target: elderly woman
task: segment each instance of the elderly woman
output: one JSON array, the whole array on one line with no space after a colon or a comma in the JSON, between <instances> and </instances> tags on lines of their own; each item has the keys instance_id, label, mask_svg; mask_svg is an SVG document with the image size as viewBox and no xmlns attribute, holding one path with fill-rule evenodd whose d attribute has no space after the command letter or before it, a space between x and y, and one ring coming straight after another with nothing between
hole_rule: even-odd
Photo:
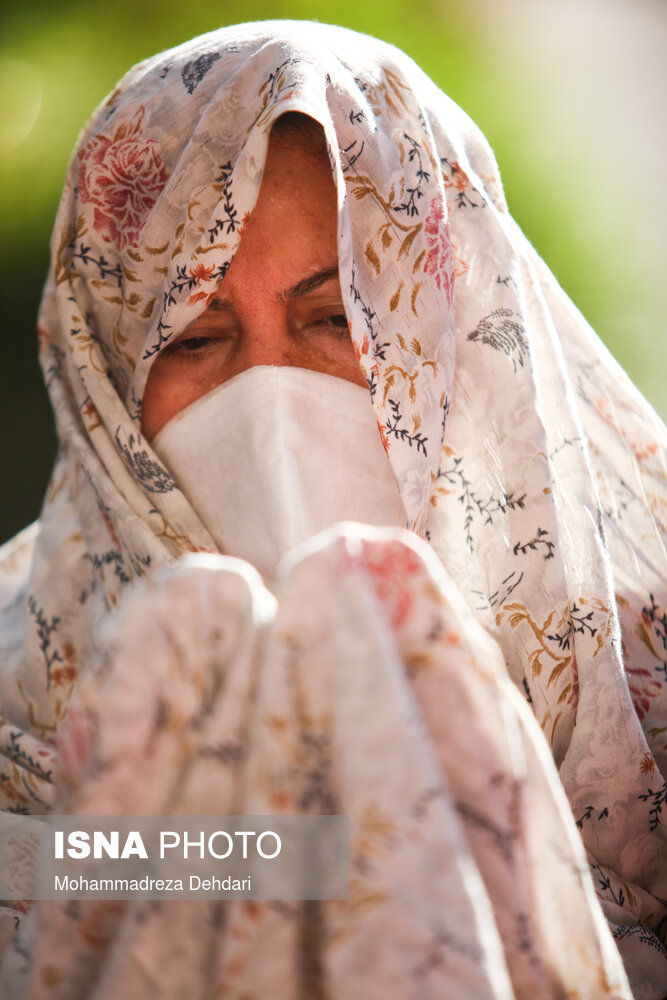
<instances>
[{"instance_id":1,"label":"elderly woman","mask_svg":"<svg viewBox=\"0 0 667 1000\"><path fill-rule=\"evenodd\" d=\"M136 66L94 115L73 158L52 241L53 261L40 316L40 353L62 444L41 519L2 551L2 797L6 810L105 813L347 813L351 820L350 900L317 904L225 903L37 904L13 934L22 906L4 908L4 982L11 996L460 997L631 997L607 918L637 999L658 1000L667 993L667 874L664 827L667 712L664 428L571 304L508 215L492 153L470 120L399 50L349 31L315 24L272 22L217 31Z\"/></svg>"}]
</instances>

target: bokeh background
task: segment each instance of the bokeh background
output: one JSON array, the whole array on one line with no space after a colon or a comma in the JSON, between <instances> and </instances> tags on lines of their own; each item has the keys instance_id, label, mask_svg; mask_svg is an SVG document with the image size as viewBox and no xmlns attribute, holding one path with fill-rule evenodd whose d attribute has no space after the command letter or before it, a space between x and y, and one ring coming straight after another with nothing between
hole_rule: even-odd
<instances>
[{"instance_id":1,"label":"bokeh background","mask_svg":"<svg viewBox=\"0 0 667 1000\"><path fill-rule=\"evenodd\" d=\"M35 316L48 263L48 240L69 158L79 132L89 114L131 64L204 31L240 21L277 17L310 18L347 25L393 42L409 53L479 124L496 152L511 212L592 325L664 419L667 415L667 355L664 325L667 303L667 59L667 3L663 0L411 0L202 0L187 4L180 0L4 0L0 17L0 269L3 297L0 325L0 543L37 516L56 450L51 414L36 360Z\"/></svg>"}]
</instances>

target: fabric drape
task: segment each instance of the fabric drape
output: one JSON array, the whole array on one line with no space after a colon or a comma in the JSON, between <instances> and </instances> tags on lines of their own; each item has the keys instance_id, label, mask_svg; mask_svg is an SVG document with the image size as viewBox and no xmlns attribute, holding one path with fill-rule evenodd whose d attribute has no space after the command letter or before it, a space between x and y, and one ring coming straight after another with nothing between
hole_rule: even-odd
<instances>
[{"instance_id":1,"label":"fabric drape","mask_svg":"<svg viewBox=\"0 0 667 1000\"><path fill-rule=\"evenodd\" d=\"M133 584L189 553L215 551L212 538L140 431L141 399L149 368L161 350L205 308L228 268L257 196L270 128L285 111L302 111L321 123L326 136L339 205L339 269L352 339L408 517L406 527L423 539L466 604L460 620L481 625L498 646L507 672L530 706L550 748L592 867L594 883L638 996L660 998L660 962L666 970L667 864L662 808L667 797L667 604L665 428L580 316L508 214L493 154L475 126L401 51L365 36L319 24L268 22L216 31L134 67L92 117L74 154L54 229L51 268L39 318L40 355L62 445L39 523L4 549L0 569L2 807L39 812L51 807L57 763L54 740L91 658L99 627ZM356 708L380 734L393 710L409 712L408 688L379 657L373 692L359 690ZM435 716L420 703L419 732L404 736L416 771L442 770L439 725L467 726L449 718L444 691ZM337 753L354 753L355 728L336 699ZM576 909L575 896L553 904L562 921ZM377 689L385 684L394 709L377 703ZM626 995L617 976L601 995ZM483 695L484 684L466 706L471 720ZM343 613L335 587L322 598ZM5 910L8 937L17 911ZM296 610L294 627L308 629ZM371 607L364 628L375 629Z\"/></svg>"}]
</instances>

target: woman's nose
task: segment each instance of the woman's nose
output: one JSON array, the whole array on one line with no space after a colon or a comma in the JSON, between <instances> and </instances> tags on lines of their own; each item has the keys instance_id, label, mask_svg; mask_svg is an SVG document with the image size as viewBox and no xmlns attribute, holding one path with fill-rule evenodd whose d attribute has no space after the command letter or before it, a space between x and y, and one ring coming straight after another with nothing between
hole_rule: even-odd
<instances>
[{"instance_id":1,"label":"woman's nose","mask_svg":"<svg viewBox=\"0 0 667 1000\"><path fill-rule=\"evenodd\" d=\"M290 314L289 306L286 302L278 308L244 317L241 324L242 334L238 350L235 355L233 371L227 372L227 378L257 366L287 366L307 369L342 378L367 389L367 382L361 369L347 327L341 328L340 323L314 318L301 321ZM332 319L338 320L338 311L343 307L337 307Z\"/></svg>"},{"instance_id":2,"label":"woman's nose","mask_svg":"<svg viewBox=\"0 0 667 1000\"><path fill-rule=\"evenodd\" d=\"M303 343L291 336L285 320L275 316L271 322L261 322L245 329L244 345L240 358L244 370L257 366L308 366L303 364L308 355Z\"/></svg>"}]
</instances>

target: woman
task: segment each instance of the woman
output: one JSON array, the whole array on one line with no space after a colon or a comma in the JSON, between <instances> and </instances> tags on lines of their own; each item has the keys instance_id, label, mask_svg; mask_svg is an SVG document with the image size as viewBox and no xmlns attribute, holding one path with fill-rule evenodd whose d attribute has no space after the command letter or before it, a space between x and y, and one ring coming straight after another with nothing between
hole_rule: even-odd
<instances>
[{"instance_id":1,"label":"woman","mask_svg":"<svg viewBox=\"0 0 667 1000\"><path fill-rule=\"evenodd\" d=\"M515 688L526 697L550 747L636 998L665 996L665 691L664 428L566 298L508 215L493 156L475 126L402 53L375 40L324 25L275 22L216 31L134 68L92 118L74 158L54 231L52 267L40 317L41 356L63 446L40 522L5 550L3 788L7 808L42 811L52 806L57 772L61 807L76 812L273 812L342 812L351 816L351 903L304 907L36 906L9 949L2 974L18 995L216 995L393 996L630 996L584 866L581 845L544 741ZM349 518L390 529L342 527L308 540L321 527ZM185 552L229 552L235 559L181 561ZM98 671L89 668L105 628L108 636Z\"/></svg>"}]
</instances>

